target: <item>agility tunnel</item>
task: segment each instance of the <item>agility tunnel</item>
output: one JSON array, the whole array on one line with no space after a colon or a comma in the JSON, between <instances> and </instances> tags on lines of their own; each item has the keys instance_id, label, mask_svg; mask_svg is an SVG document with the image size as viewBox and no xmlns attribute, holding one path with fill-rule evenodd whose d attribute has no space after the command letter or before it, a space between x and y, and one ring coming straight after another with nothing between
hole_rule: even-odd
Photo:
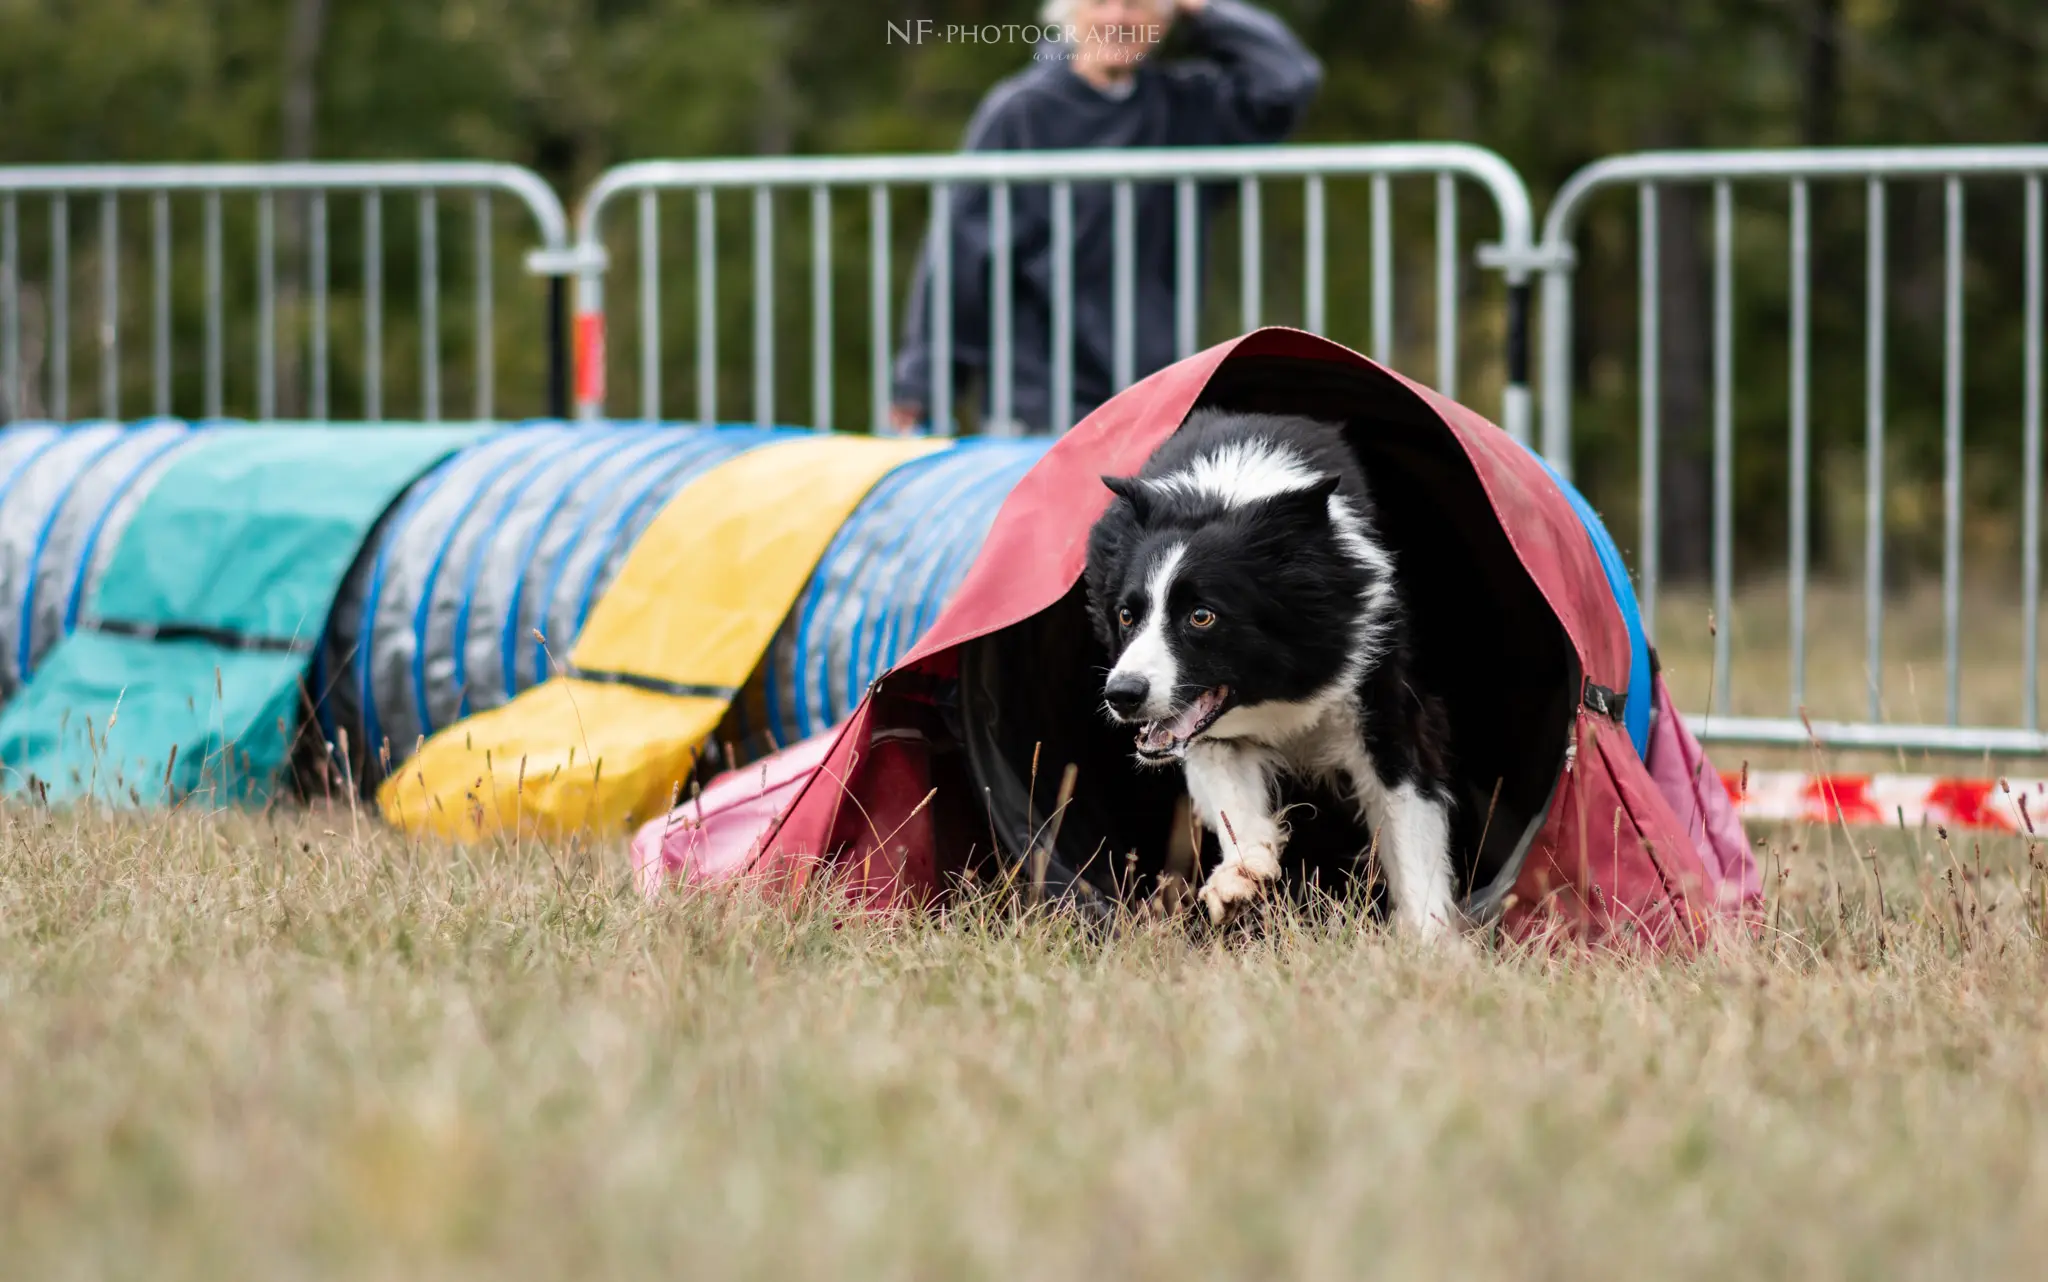
<instances>
[{"instance_id":1,"label":"agility tunnel","mask_svg":"<svg viewBox=\"0 0 2048 1282\"><path fill-rule=\"evenodd\" d=\"M700 799L644 826L633 846L641 884L713 884L747 878L791 888L824 871L876 907L919 902L944 892L978 850L1005 876L1035 863L1046 890L1092 912L1149 896L1179 841L1177 776L1135 766L1128 736L1098 715L1105 654L1088 621L1081 580L1087 533L1110 499L1099 477L1132 474L1197 404L1300 414L1342 423L1374 487L1380 527L1410 592L1419 672L1448 702L1460 813L1452 835L1465 912L1512 938L1570 937L1623 947L1687 948L1723 921L1746 919L1760 899L1757 871L1725 791L1676 713L1629 616L1628 582L1611 578L1599 525L1527 449L1474 413L1334 344L1294 330L1264 330L1190 358L1117 396L1056 444L1012 492L951 603L839 729L712 782ZM1285 801L1319 803L1294 815L1288 863L1315 874L1354 875L1373 837L1339 799L1290 792ZM1218 856L1212 837L1196 857Z\"/></svg>"},{"instance_id":2,"label":"agility tunnel","mask_svg":"<svg viewBox=\"0 0 2048 1282\"><path fill-rule=\"evenodd\" d=\"M811 436L796 429L574 426L547 424L522 427L476 443L420 480L379 527L342 590L315 672L323 739L340 751L345 745L352 778L370 791L424 739L468 716L500 707L556 670L644 530L686 485L735 457L774 442ZM672 587L688 592L687 576Z\"/></svg>"},{"instance_id":3,"label":"agility tunnel","mask_svg":"<svg viewBox=\"0 0 2048 1282\"><path fill-rule=\"evenodd\" d=\"M0 433L0 650L11 701L0 718L6 790L61 802L89 795L117 804L163 804L202 790L245 800L267 799L288 763L302 789L374 791L387 771L437 735L474 745L490 714L551 677L572 682L571 733L554 734L563 765L584 744L593 784L662 774L663 801L695 762L747 761L834 724L940 611L1012 485L1045 450L1045 441L882 441L785 428L524 424L502 430L161 424L24 427ZM611 785L577 803L575 823L617 828L642 814ZM774 456L752 473L727 466L764 449ZM550 736L545 719L510 723L522 735ZM617 579L627 590L603 612Z\"/></svg>"},{"instance_id":4,"label":"agility tunnel","mask_svg":"<svg viewBox=\"0 0 2048 1282\"><path fill-rule=\"evenodd\" d=\"M379 788L378 801L387 818L400 826L465 839L506 831L617 831L666 808L695 771L832 548L869 494L902 466L949 449L945 442L812 434L763 444L695 477L675 494L626 557L551 678L495 710L479 713L436 734ZM764 731L780 699L763 676L761 705ZM952 520L924 512L932 527Z\"/></svg>"},{"instance_id":5,"label":"agility tunnel","mask_svg":"<svg viewBox=\"0 0 2048 1282\"><path fill-rule=\"evenodd\" d=\"M379 533L338 609L329 664L354 663L328 696L340 722L360 727L354 742L379 744L378 760L358 763L366 780L397 771L377 795L395 823L470 839L510 829L621 831L669 801L702 764L747 761L835 724L931 620L967 568L1005 495L1047 447L1042 441L900 441L785 431L679 429L620 433L610 445L581 435L495 439L444 465ZM372 617L368 645L342 656L351 618ZM412 734L430 736L414 763Z\"/></svg>"}]
</instances>

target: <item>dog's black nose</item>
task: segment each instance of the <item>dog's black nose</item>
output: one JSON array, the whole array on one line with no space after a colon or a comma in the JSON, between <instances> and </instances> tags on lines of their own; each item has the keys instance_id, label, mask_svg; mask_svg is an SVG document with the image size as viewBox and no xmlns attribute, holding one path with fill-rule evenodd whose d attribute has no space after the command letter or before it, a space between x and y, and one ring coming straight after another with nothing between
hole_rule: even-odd
<instances>
[{"instance_id":1,"label":"dog's black nose","mask_svg":"<svg viewBox=\"0 0 2048 1282\"><path fill-rule=\"evenodd\" d=\"M1144 676L1128 673L1112 675L1104 688L1104 697L1111 709L1119 715L1127 717L1134 715L1146 701L1149 695L1149 682Z\"/></svg>"}]
</instances>

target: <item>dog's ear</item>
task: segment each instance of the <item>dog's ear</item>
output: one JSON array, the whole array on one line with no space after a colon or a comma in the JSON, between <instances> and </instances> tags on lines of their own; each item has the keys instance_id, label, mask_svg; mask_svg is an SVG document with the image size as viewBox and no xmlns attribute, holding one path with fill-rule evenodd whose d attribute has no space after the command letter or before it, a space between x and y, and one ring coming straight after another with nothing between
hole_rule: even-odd
<instances>
[{"instance_id":1,"label":"dog's ear","mask_svg":"<svg viewBox=\"0 0 2048 1282\"><path fill-rule=\"evenodd\" d=\"M1320 477L1308 487L1284 491L1272 497L1270 510L1277 516L1306 521L1319 521L1327 518L1328 501L1340 484L1340 478L1334 474Z\"/></svg>"},{"instance_id":2,"label":"dog's ear","mask_svg":"<svg viewBox=\"0 0 2048 1282\"><path fill-rule=\"evenodd\" d=\"M1142 523L1149 519L1151 496L1144 483L1137 478L1105 476L1100 477L1102 482L1111 492L1131 505L1138 520Z\"/></svg>"}]
</instances>

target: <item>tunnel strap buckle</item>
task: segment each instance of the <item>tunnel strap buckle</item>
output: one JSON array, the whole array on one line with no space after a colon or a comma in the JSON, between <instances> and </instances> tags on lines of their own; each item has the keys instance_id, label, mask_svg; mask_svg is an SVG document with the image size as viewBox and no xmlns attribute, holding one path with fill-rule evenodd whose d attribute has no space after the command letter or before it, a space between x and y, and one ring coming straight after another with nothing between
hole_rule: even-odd
<instances>
[{"instance_id":1,"label":"tunnel strap buckle","mask_svg":"<svg viewBox=\"0 0 2048 1282\"><path fill-rule=\"evenodd\" d=\"M1582 697L1583 706L1596 714L1620 724L1624 717L1625 694L1598 684L1588 678L1584 681Z\"/></svg>"}]
</instances>

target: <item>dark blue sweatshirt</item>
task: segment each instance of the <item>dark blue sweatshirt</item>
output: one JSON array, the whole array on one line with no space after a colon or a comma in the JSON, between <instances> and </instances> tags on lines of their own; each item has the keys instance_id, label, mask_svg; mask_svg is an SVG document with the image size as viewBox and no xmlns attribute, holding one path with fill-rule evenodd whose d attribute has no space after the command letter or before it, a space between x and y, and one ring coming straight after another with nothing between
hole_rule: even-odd
<instances>
[{"instance_id":1,"label":"dark blue sweatshirt","mask_svg":"<svg viewBox=\"0 0 2048 1282\"><path fill-rule=\"evenodd\" d=\"M1202 9L1178 19L1194 35L1201 56L1176 63L1139 65L1128 93L1116 97L1100 92L1070 69L1059 46L1048 47L1050 57L1000 83L984 100L967 128L966 151L1271 144L1292 131L1320 84L1321 64L1277 18L1243 0L1210 0ZM1014 412L1020 423L1041 430L1051 425L1051 189L1037 184L1012 187ZM1074 186L1074 391L1076 420L1113 393L1113 261L1112 188L1092 182ZM957 187L951 192L954 388L981 384L985 401L990 359L990 201L986 187ZM1138 378L1174 361L1176 228L1173 184L1148 182L1135 188L1135 358ZM902 347L894 368L894 400L900 405L926 406L930 395L928 246L912 286Z\"/></svg>"}]
</instances>

